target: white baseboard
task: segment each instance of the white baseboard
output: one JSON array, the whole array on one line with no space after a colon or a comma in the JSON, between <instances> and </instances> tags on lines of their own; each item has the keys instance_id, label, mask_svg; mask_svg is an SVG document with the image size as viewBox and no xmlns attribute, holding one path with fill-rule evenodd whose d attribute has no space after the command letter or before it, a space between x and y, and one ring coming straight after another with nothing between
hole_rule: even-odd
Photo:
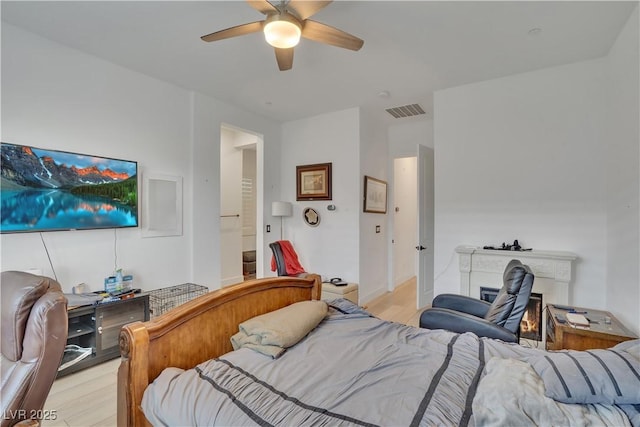
<instances>
[{"instance_id":1,"label":"white baseboard","mask_svg":"<svg viewBox=\"0 0 640 427\"><path fill-rule=\"evenodd\" d=\"M221 280L221 286L223 287L239 283L244 281L244 277L241 275L237 276L234 276L227 278Z\"/></svg>"}]
</instances>

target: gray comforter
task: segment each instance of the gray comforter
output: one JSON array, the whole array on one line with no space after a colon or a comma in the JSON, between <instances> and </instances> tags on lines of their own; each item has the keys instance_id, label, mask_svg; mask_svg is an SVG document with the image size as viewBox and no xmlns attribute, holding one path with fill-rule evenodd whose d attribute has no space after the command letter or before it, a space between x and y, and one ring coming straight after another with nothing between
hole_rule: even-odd
<instances>
[{"instance_id":1,"label":"gray comforter","mask_svg":"<svg viewBox=\"0 0 640 427\"><path fill-rule=\"evenodd\" d=\"M143 401L144 414L154 426L211 425L237 426L252 425L280 425L285 426L318 425L338 426L345 425L419 426L446 425L502 424L510 422L510 411L495 411L494 405L501 406L500 396L492 395L492 401L475 398L485 379L487 364L492 358L522 360L540 354L540 350L479 338L472 334L458 334L442 331L430 331L379 320L345 300L335 300L326 318L306 337L276 360L249 349L240 349L186 371L174 368L166 369L146 390ZM562 424L585 424L628 425L628 420L620 409L612 405L598 411L598 405L568 405L588 408L577 412L558 411L567 419ZM509 374L496 365L491 371L501 371L492 376L494 380L500 376L500 384L509 385ZM533 426L539 422L524 412L514 419L520 424L528 418ZM521 386L514 380L511 389ZM532 393L541 393L533 384ZM550 399L536 395L537 400ZM557 420L550 420L549 424L557 424Z\"/></svg>"}]
</instances>

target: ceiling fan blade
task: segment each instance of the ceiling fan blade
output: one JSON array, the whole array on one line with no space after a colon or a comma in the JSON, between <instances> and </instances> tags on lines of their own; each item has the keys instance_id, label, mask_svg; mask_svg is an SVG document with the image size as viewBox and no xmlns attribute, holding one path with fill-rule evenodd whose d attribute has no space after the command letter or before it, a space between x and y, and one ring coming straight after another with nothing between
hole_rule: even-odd
<instances>
[{"instance_id":1,"label":"ceiling fan blade","mask_svg":"<svg viewBox=\"0 0 640 427\"><path fill-rule=\"evenodd\" d=\"M233 37L235 37L261 31L263 27L263 21L258 21L249 23L236 26L222 30L206 35L202 36L201 39L206 42L211 42Z\"/></svg>"},{"instance_id":2,"label":"ceiling fan blade","mask_svg":"<svg viewBox=\"0 0 640 427\"><path fill-rule=\"evenodd\" d=\"M293 58L293 54L294 48L275 48L276 59L279 67L280 71L284 71L288 70L292 68Z\"/></svg>"},{"instance_id":3,"label":"ceiling fan blade","mask_svg":"<svg viewBox=\"0 0 640 427\"><path fill-rule=\"evenodd\" d=\"M270 13L278 12L278 9L266 0L247 0L247 3L253 8L261 13L266 15Z\"/></svg>"},{"instance_id":4,"label":"ceiling fan blade","mask_svg":"<svg viewBox=\"0 0 640 427\"><path fill-rule=\"evenodd\" d=\"M332 3L332 0L324 1L298 0L292 0L286 5L287 9L293 12L299 19L304 20L309 18L323 8Z\"/></svg>"},{"instance_id":5,"label":"ceiling fan blade","mask_svg":"<svg viewBox=\"0 0 640 427\"><path fill-rule=\"evenodd\" d=\"M360 49L365 42L361 39L343 31L319 22L310 20L305 20L302 32L302 37L315 41L339 47L356 51Z\"/></svg>"}]
</instances>

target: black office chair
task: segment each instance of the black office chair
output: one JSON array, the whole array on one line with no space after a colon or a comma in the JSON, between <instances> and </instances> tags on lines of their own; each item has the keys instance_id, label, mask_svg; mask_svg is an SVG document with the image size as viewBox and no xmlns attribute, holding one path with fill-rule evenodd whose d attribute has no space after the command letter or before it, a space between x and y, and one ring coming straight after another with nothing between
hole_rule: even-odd
<instances>
[{"instance_id":1,"label":"black office chair","mask_svg":"<svg viewBox=\"0 0 640 427\"><path fill-rule=\"evenodd\" d=\"M277 269L277 276L287 276L285 265L284 256L282 252L282 248L278 242L274 242L269 244L274 256Z\"/></svg>"},{"instance_id":2,"label":"black office chair","mask_svg":"<svg viewBox=\"0 0 640 427\"><path fill-rule=\"evenodd\" d=\"M269 246L272 250L276 268L274 270L272 262L272 270L277 272L277 276L288 276L305 277L309 274L305 272L303 267L299 263L297 259L297 255L289 242L285 241L277 241L269 244ZM295 269L295 274L290 274L287 272L285 255L281 243L289 245L289 250L292 258L290 263L291 267Z\"/></svg>"},{"instance_id":3,"label":"black office chair","mask_svg":"<svg viewBox=\"0 0 640 427\"><path fill-rule=\"evenodd\" d=\"M519 342L520 325L530 297L534 279L534 275L529 267L514 259L506 267L503 277L503 285L492 304L465 296L453 294L441 294L434 299L431 308L424 311L420 317L420 327L430 329L443 329L458 333L471 332L479 336L499 339L508 342Z\"/></svg>"}]
</instances>

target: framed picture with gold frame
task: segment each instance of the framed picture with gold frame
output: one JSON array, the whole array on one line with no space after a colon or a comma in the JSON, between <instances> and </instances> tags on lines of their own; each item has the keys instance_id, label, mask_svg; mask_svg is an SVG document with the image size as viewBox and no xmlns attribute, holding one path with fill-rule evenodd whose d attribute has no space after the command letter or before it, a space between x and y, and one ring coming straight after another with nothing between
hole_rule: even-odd
<instances>
[{"instance_id":1,"label":"framed picture with gold frame","mask_svg":"<svg viewBox=\"0 0 640 427\"><path fill-rule=\"evenodd\" d=\"M332 200L332 163L324 163L320 164L302 165L296 167L296 201L313 200Z\"/></svg>"},{"instance_id":2,"label":"framed picture with gold frame","mask_svg":"<svg viewBox=\"0 0 640 427\"><path fill-rule=\"evenodd\" d=\"M365 175L364 180L364 205L363 212L386 214L387 208L387 182Z\"/></svg>"}]
</instances>

